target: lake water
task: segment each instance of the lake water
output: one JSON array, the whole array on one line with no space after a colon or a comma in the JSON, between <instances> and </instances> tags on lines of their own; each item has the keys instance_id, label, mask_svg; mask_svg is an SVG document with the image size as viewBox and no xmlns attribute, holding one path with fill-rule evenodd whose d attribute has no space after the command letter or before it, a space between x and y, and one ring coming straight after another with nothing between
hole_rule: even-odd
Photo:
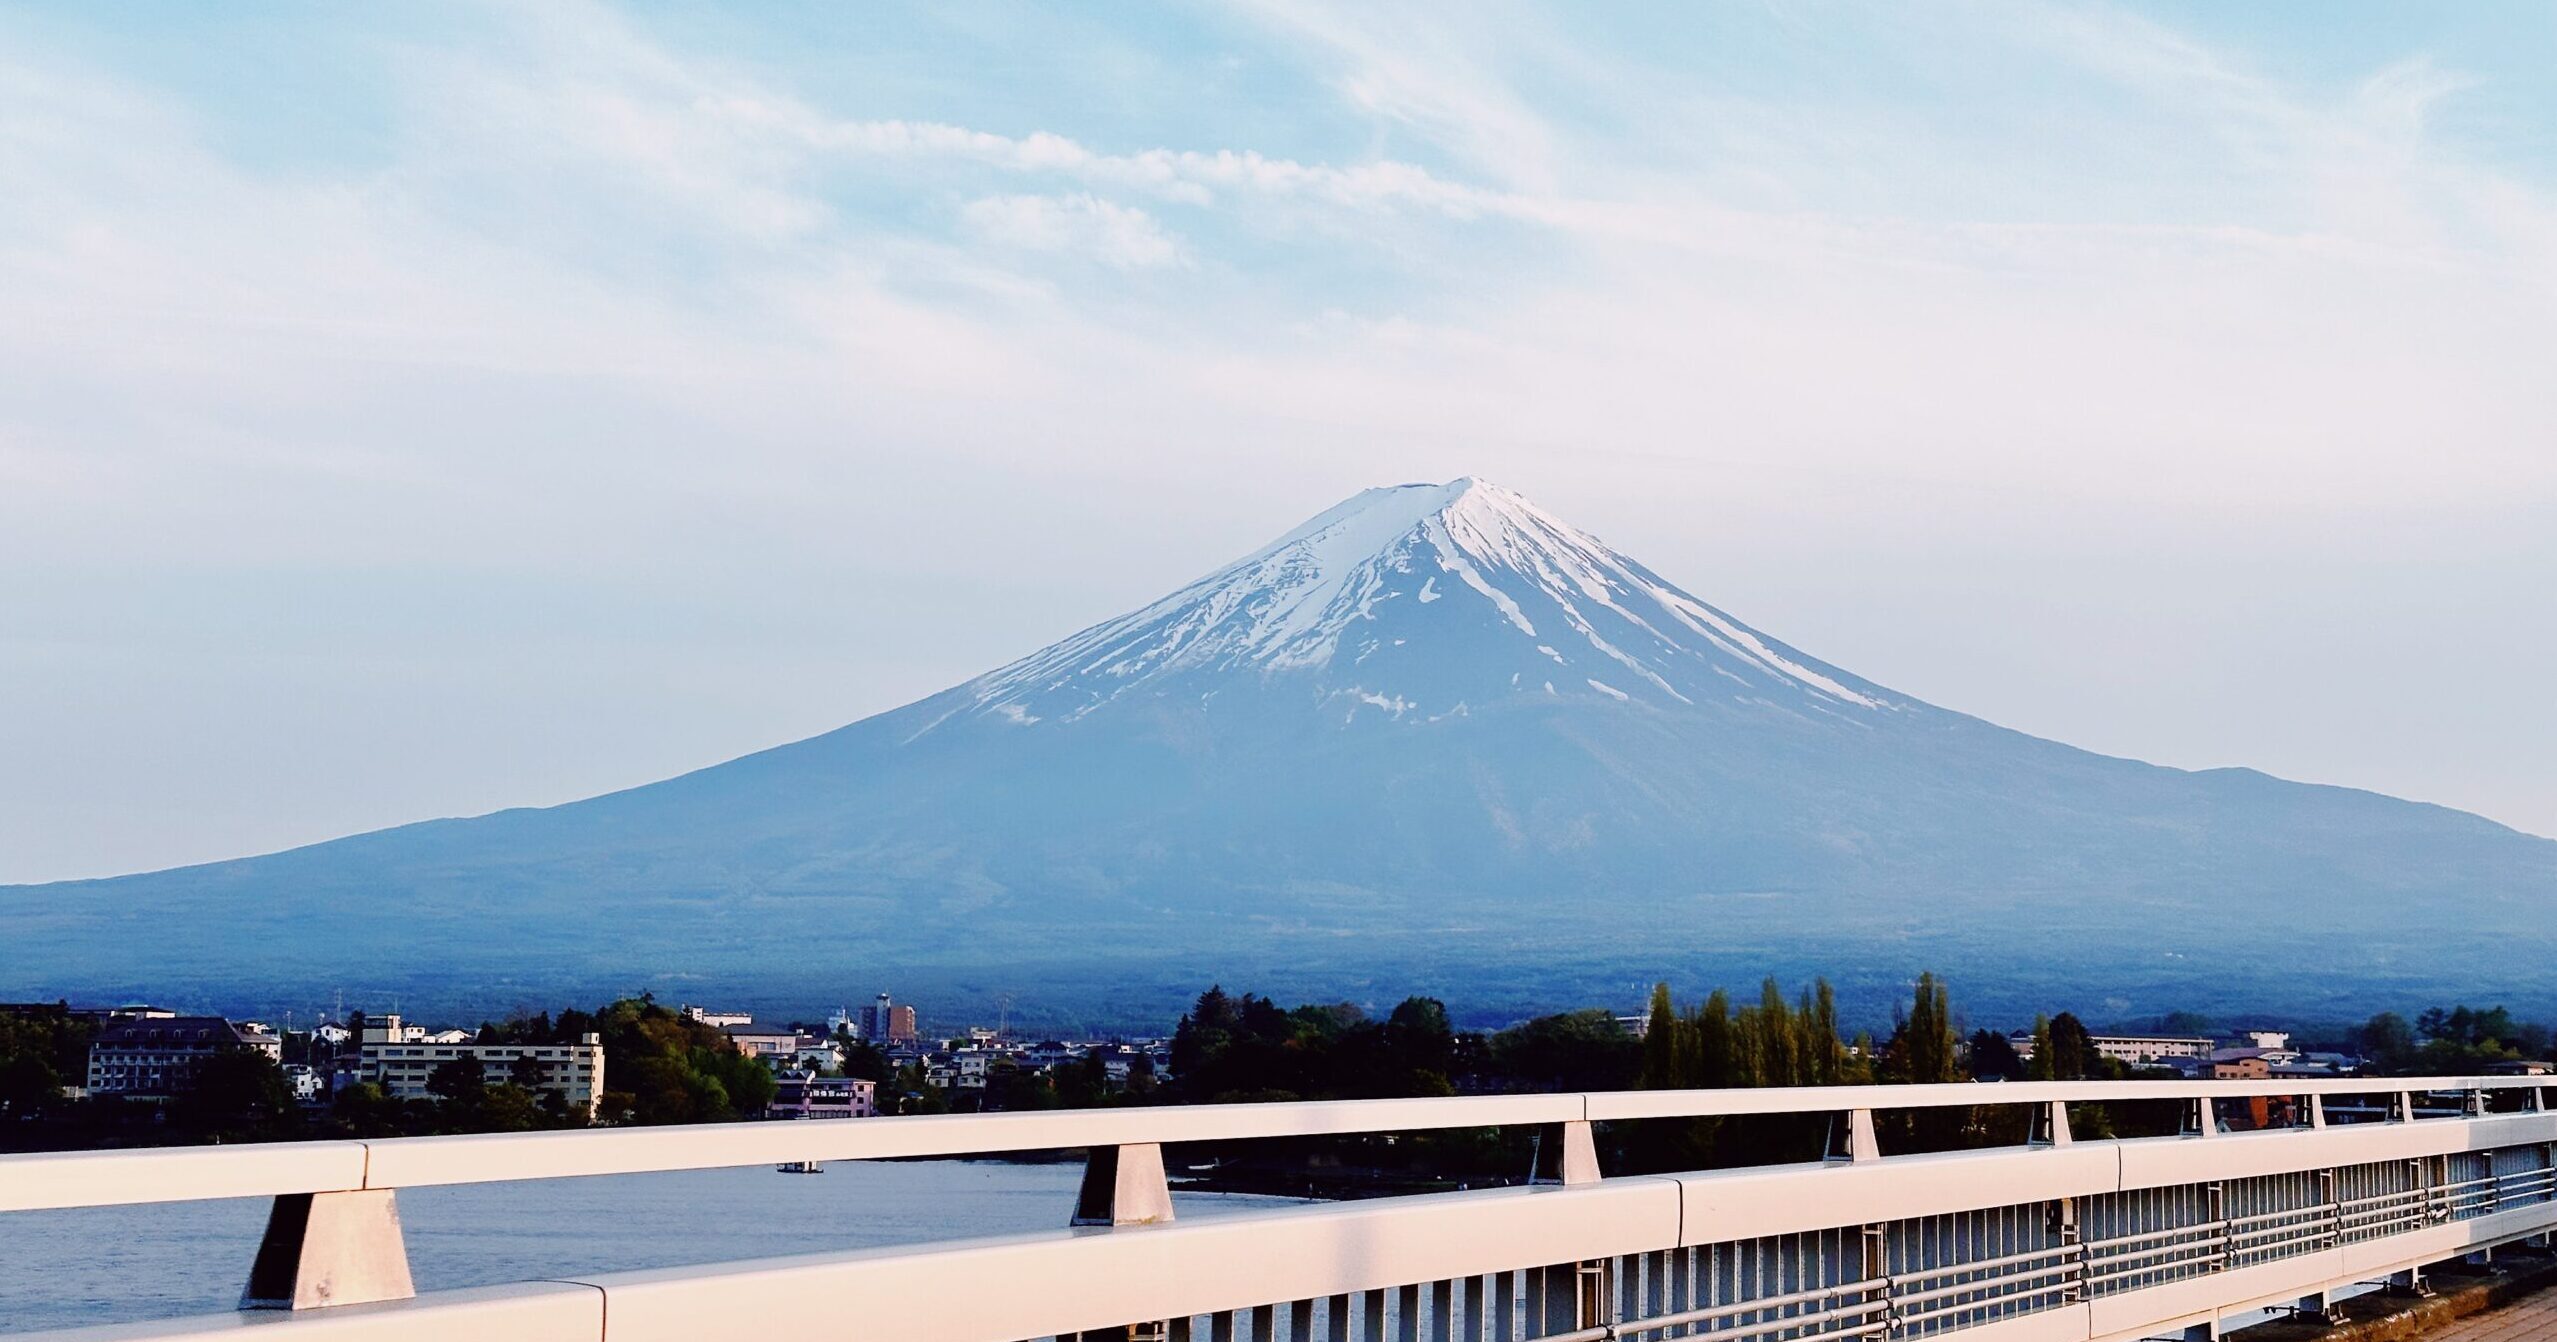
<instances>
[{"instance_id":1,"label":"lake water","mask_svg":"<svg viewBox=\"0 0 2557 1342\"><path fill-rule=\"evenodd\" d=\"M786 1175L761 1167L402 1190L398 1200L413 1273L420 1292L558 1276L925 1242L1058 1228L1071 1216L1080 1165L938 1162L832 1163L821 1176ZM0 1333L233 1310L265 1221L268 1200L258 1199L0 1214ZM1192 1218L1294 1204L1291 1198L1175 1192L1177 1215Z\"/></svg>"}]
</instances>

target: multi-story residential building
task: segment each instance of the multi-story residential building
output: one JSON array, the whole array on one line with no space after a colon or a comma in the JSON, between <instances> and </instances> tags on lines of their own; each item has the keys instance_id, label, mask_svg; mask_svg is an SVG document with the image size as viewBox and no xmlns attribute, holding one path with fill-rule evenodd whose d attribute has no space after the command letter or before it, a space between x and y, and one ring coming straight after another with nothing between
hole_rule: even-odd
<instances>
[{"instance_id":1,"label":"multi-story residential building","mask_svg":"<svg viewBox=\"0 0 2557 1342\"><path fill-rule=\"evenodd\" d=\"M765 1111L768 1119L840 1119L876 1116L876 1082L858 1078L813 1076L805 1074L784 1074L776 1080L776 1095Z\"/></svg>"},{"instance_id":2,"label":"multi-story residential building","mask_svg":"<svg viewBox=\"0 0 2557 1342\"><path fill-rule=\"evenodd\" d=\"M723 1029L734 1026L749 1026L755 1022L751 1013L722 1011L706 1008L686 1005L681 1008L681 1013L689 1019L717 1028Z\"/></svg>"},{"instance_id":3,"label":"multi-story residential building","mask_svg":"<svg viewBox=\"0 0 2557 1342\"><path fill-rule=\"evenodd\" d=\"M2208 1059L2217 1046L2213 1039L2202 1037L2116 1035L2090 1035L2090 1041L2099 1055L2134 1066L2149 1066L2177 1058ZM2034 1036L2029 1031L2011 1034L2008 1041L2021 1059L2030 1060L2035 1050Z\"/></svg>"},{"instance_id":4,"label":"multi-story residential building","mask_svg":"<svg viewBox=\"0 0 2557 1342\"><path fill-rule=\"evenodd\" d=\"M192 1070L205 1059L228 1050L248 1048L280 1061L282 1041L262 1024L233 1022L219 1016L197 1017L157 1014L111 1017L91 1043L87 1080L87 1091L93 1095L157 1100L166 1099L183 1089Z\"/></svg>"},{"instance_id":5,"label":"multi-story residential building","mask_svg":"<svg viewBox=\"0 0 2557 1342\"><path fill-rule=\"evenodd\" d=\"M525 1081L537 1092L557 1095L568 1109L594 1119L598 1112L605 1083L605 1061L599 1034L585 1034L575 1044L436 1044L412 1037L398 1016L387 1016L367 1022L357 1061L356 1078L379 1085L390 1095L404 1099L430 1098L429 1082L437 1068L456 1060L476 1061L486 1085Z\"/></svg>"}]
</instances>

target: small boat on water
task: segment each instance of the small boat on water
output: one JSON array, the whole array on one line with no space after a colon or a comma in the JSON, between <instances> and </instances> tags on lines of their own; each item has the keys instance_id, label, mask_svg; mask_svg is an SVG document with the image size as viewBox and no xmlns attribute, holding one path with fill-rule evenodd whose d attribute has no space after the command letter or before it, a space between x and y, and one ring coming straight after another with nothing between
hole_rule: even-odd
<instances>
[{"instance_id":1,"label":"small boat on water","mask_svg":"<svg viewBox=\"0 0 2557 1342\"><path fill-rule=\"evenodd\" d=\"M782 1163L776 1166L777 1172L792 1174L820 1174L825 1171L822 1162L802 1160Z\"/></svg>"}]
</instances>

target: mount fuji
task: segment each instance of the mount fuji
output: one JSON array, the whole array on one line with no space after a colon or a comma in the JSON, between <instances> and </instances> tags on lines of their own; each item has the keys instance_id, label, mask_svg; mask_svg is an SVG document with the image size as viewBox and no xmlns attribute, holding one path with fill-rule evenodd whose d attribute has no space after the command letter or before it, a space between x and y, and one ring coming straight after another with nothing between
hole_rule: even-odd
<instances>
[{"instance_id":1,"label":"mount fuji","mask_svg":"<svg viewBox=\"0 0 2557 1342\"><path fill-rule=\"evenodd\" d=\"M0 889L0 996L174 996L253 1006L348 990L479 1011L621 989L803 1006L887 987L959 1008L1009 996L1065 1022L1152 1023L1212 979L1300 997L1438 994L1477 1013L1638 1001L1641 987L1824 973L1870 1010L1922 967L1949 972L1980 1009L2074 1008L2112 1018L2180 1007L2352 1012L2453 994L2546 1002L2557 844L2440 807L2236 770L2183 771L2087 753L1928 704L1834 667L1744 624L1507 489L1464 480L1367 490L1170 596L937 695L822 735L651 785L567 805L410 825L267 856L105 880Z\"/></svg>"}]
</instances>

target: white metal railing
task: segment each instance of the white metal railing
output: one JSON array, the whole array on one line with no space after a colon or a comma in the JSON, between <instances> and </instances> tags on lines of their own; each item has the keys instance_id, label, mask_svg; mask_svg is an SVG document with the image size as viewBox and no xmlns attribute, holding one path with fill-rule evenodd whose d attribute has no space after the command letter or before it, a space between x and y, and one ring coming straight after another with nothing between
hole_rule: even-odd
<instances>
[{"instance_id":1,"label":"white metal railing","mask_svg":"<svg viewBox=\"0 0 2557 1342\"><path fill-rule=\"evenodd\" d=\"M1976 1334L1986 1342L2074 1342L2153 1335L2270 1303L2321 1302L2327 1291L2557 1229L2557 1125L2537 1078L2054 1083L1580 1094L893 1118L0 1157L0 1211L265 1195L277 1200L243 1300L301 1311L267 1320L318 1337L667 1340L854 1325L862 1336L1013 1340L1097 1332L1227 1340L1712 1338L1722 1342ZM1078 1148L1091 1151L1071 1228L1035 1235L635 1272L412 1297L393 1198L400 1187L822 1160L971 1155ZM1536 1126L1548 1185L1382 1199L1172 1224L1160 1148L1171 1143ZM1601 1179L1591 1124L1751 1114L1831 1114L1835 1157L1821 1163ZM1874 1139L1876 1110L2029 1105L2031 1145L1886 1157ZM2073 1142L2068 1104L2180 1101L2186 1136ZM2241 1134L2222 1127L2219 1103L2282 1096L2300 1125ZM180 1338L236 1327L244 1315L116 1328L115 1337ZM2379 1120L2328 1123L2327 1097L2377 1097L2337 1111Z\"/></svg>"}]
</instances>

